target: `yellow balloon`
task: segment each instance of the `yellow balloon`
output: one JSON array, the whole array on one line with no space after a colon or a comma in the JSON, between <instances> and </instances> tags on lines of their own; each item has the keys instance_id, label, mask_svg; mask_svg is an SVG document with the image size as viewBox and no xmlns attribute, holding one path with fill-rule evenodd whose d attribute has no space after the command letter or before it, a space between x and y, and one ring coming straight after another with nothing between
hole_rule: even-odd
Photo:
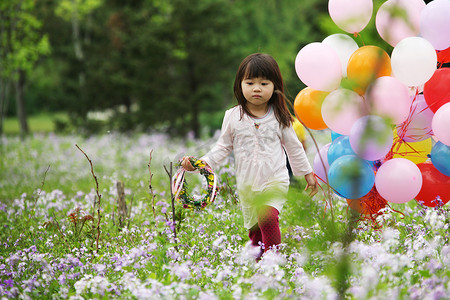
<instances>
[{"instance_id":1,"label":"yellow balloon","mask_svg":"<svg viewBox=\"0 0 450 300\"><path fill-rule=\"evenodd\" d=\"M425 162L428 158L427 155L430 154L432 147L432 139L430 138L422 141L416 142L406 142L399 138L395 130L394 132L394 144L392 149L393 153L393 158L404 158L409 160L417 164Z\"/></svg>"},{"instance_id":2,"label":"yellow balloon","mask_svg":"<svg viewBox=\"0 0 450 300\"><path fill-rule=\"evenodd\" d=\"M306 132L304 126L299 122L297 118L294 118L293 126L294 130L295 131L297 136L300 141L304 141L306 137Z\"/></svg>"}]
</instances>

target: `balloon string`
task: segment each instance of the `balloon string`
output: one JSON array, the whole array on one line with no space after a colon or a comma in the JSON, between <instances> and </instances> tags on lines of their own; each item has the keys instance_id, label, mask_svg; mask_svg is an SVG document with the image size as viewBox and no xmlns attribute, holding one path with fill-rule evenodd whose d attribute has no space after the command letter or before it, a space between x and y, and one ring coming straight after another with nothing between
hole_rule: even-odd
<instances>
[{"instance_id":1,"label":"balloon string","mask_svg":"<svg viewBox=\"0 0 450 300\"><path fill-rule=\"evenodd\" d=\"M359 37L361 41L362 45L362 46L366 46L365 45L364 41L360 33L359 32L355 32L354 34L353 32L353 35L355 39Z\"/></svg>"}]
</instances>

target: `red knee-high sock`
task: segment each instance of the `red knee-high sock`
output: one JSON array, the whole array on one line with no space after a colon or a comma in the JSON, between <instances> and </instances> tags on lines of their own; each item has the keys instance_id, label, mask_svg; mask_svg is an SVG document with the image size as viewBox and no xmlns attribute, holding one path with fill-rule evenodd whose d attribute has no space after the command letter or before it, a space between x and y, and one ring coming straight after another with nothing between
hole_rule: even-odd
<instances>
[{"instance_id":1,"label":"red knee-high sock","mask_svg":"<svg viewBox=\"0 0 450 300\"><path fill-rule=\"evenodd\" d=\"M281 242L281 234L279 226L279 220L278 216L279 214L278 210L270 206L264 206L260 211L258 215L258 225L260 229L262 237L262 242L264 243L265 251L269 250L269 248L273 248L274 246L278 246Z\"/></svg>"},{"instance_id":2,"label":"red knee-high sock","mask_svg":"<svg viewBox=\"0 0 450 300\"><path fill-rule=\"evenodd\" d=\"M262 236L261 231L257 223L256 225L252 227L249 231L249 237L252 243L252 246L260 246L260 243L262 243Z\"/></svg>"}]
</instances>

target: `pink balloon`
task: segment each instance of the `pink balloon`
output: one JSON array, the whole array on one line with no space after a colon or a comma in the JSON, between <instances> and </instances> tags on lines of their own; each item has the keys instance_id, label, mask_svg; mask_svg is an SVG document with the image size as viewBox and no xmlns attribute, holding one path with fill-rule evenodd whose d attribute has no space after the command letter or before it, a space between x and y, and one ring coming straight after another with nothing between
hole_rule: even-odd
<instances>
[{"instance_id":1,"label":"pink balloon","mask_svg":"<svg viewBox=\"0 0 450 300\"><path fill-rule=\"evenodd\" d=\"M365 114L364 103L362 97L354 91L346 89L339 88L327 95L322 104L321 111L323 120L330 129L342 135L349 135L352 127L355 122Z\"/></svg>"},{"instance_id":2,"label":"pink balloon","mask_svg":"<svg viewBox=\"0 0 450 300\"><path fill-rule=\"evenodd\" d=\"M381 37L392 46L396 46L398 42L407 37L417 36L419 34L420 26L420 14L427 4L422 0L389 0L381 5L376 15L376 28Z\"/></svg>"},{"instance_id":3,"label":"pink balloon","mask_svg":"<svg viewBox=\"0 0 450 300\"><path fill-rule=\"evenodd\" d=\"M429 41L433 45L436 50L444 50L450 47L450 1L448 0L434 0L427 4L426 7L422 10L420 18L420 28L421 36Z\"/></svg>"},{"instance_id":4,"label":"pink balloon","mask_svg":"<svg viewBox=\"0 0 450 300\"><path fill-rule=\"evenodd\" d=\"M329 147L330 147L331 143L329 143L320 148L319 152L315 155L313 163L313 168L315 173L323 182L327 182L327 175L329 167L327 155ZM321 155L321 157L323 161L323 164L320 158ZM320 156L319 155L320 152Z\"/></svg>"},{"instance_id":5,"label":"pink balloon","mask_svg":"<svg viewBox=\"0 0 450 300\"><path fill-rule=\"evenodd\" d=\"M405 203L413 199L417 196L421 189L422 185L422 175L420 170L416 164L405 158L393 158L383 163L376 173L375 180L375 185L378 192L385 200L394 203Z\"/></svg>"},{"instance_id":6,"label":"pink balloon","mask_svg":"<svg viewBox=\"0 0 450 300\"><path fill-rule=\"evenodd\" d=\"M411 100L408 88L400 81L396 78L388 76L383 76L376 79L373 84L368 90L366 94L366 99L371 107L373 113L381 116L390 118L393 124L399 124L405 121L408 116L411 104Z\"/></svg>"},{"instance_id":7,"label":"pink balloon","mask_svg":"<svg viewBox=\"0 0 450 300\"><path fill-rule=\"evenodd\" d=\"M357 120L352 127L349 137L350 144L354 152L363 159L372 161L384 158L391 148L393 143L393 133L390 125L386 120L379 116L373 115L367 115L369 116L364 116Z\"/></svg>"},{"instance_id":8,"label":"pink balloon","mask_svg":"<svg viewBox=\"0 0 450 300\"><path fill-rule=\"evenodd\" d=\"M450 147L450 102L441 106L436 112L432 120L432 128L434 134L440 142Z\"/></svg>"},{"instance_id":9,"label":"pink balloon","mask_svg":"<svg viewBox=\"0 0 450 300\"><path fill-rule=\"evenodd\" d=\"M329 46L325 44L316 42L307 45L299 51L295 60L295 68L298 76L303 83L313 89L321 91L332 91L338 87L342 78L342 67L337 53Z\"/></svg>"},{"instance_id":10,"label":"pink balloon","mask_svg":"<svg viewBox=\"0 0 450 300\"><path fill-rule=\"evenodd\" d=\"M409 115L406 121L401 124L397 126L397 131L400 138L401 136L403 140L407 142L417 142L422 141L430 137L433 133L431 124L434 114L429 108L424 98L423 94L418 94L415 98L412 103Z\"/></svg>"},{"instance_id":11,"label":"pink balloon","mask_svg":"<svg viewBox=\"0 0 450 300\"><path fill-rule=\"evenodd\" d=\"M329 0L328 7L329 12L330 16L336 25L345 31L351 33L357 33L361 31L367 25L370 20L372 16L373 8L373 4L372 0Z\"/></svg>"}]
</instances>

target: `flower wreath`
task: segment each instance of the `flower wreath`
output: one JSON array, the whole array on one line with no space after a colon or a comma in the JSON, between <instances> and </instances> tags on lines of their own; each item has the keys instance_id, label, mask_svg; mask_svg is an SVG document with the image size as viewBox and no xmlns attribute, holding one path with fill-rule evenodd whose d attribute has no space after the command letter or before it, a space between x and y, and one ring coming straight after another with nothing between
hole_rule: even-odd
<instances>
[{"instance_id":1,"label":"flower wreath","mask_svg":"<svg viewBox=\"0 0 450 300\"><path fill-rule=\"evenodd\" d=\"M204 176L207 182L207 186L206 194L202 198L197 200L190 196L186 190L187 184L185 180L185 174L186 170L181 166L183 159L180 160L177 164L179 167L172 180L172 193L174 194L174 198L183 205L184 208L194 209L203 209L209 204L213 203L217 193L217 186L214 172L212 170L204 161L197 159L193 157L189 157L189 160L193 167L197 169L200 174Z\"/></svg>"}]
</instances>

